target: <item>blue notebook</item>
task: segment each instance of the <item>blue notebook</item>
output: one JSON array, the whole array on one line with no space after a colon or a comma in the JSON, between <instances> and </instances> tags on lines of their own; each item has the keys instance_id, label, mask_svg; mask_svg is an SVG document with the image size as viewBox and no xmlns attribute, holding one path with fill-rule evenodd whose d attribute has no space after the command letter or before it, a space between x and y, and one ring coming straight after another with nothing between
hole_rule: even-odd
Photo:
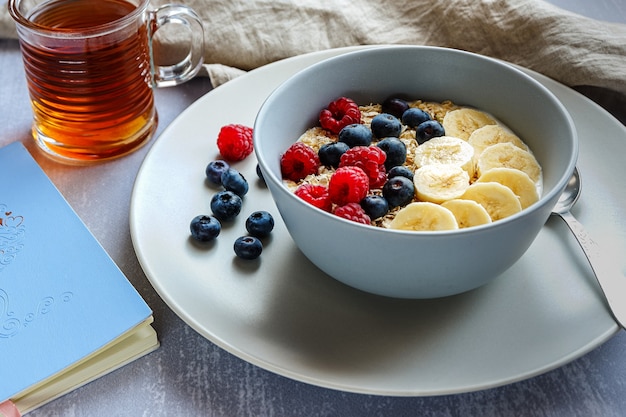
<instances>
[{"instance_id":1,"label":"blue notebook","mask_svg":"<svg viewBox=\"0 0 626 417\"><path fill-rule=\"evenodd\" d=\"M21 413L25 413L137 358L157 348L159 343L151 325L152 311L86 227L21 143L17 142L0 149L0 403L11 401Z\"/></svg>"}]
</instances>

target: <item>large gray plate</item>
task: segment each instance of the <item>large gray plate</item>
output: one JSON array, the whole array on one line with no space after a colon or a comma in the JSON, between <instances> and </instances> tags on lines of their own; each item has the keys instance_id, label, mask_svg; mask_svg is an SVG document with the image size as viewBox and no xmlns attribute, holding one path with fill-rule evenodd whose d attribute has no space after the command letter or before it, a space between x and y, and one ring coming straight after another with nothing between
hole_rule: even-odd
<instances>
[{"instance_id":1,"label":"large gray plate","mask_svg":"<svg viewBox=\"0 0 626 417\"><path fill-rule=\"evenodd\" d=\"M187 109L163 133L151 149L139 173L133 193L130 218L133 243L145 273L162 298L190 326L218 346L251 363L290 378L325 387L354 392L404 396L458 393L498 386L537 375L564 364L600 345L618 331L605 305L587 262L566 228L557 217L550 219L530 249L515 266L487 287L447 299L419 301L397 300L368 295L340 284L317 270L296 248L279 217L268 191L256 180L254 156L235 166L251 181L251 190L246 197L241 218L225 228L215 243L203 249L190 242L188 223L197 214L210 213L209 200L215 190L204 184L204 168L209 161L218 157L214 139L221 126L230 123L252 124L263 101L278 84L297 71L313 63L356 48L346 48L295 57L260 68L211 91ZM625 181L626 129L600 107L569 88L527 70L561 99L575 120L581 142L579 166L584 177L583 195L574 212L604 246L617 253L626 253L626 196ZM258 263L238 262L231 247L236 237L245 234L243 220L252 210L267 209L277 217L277 226Z\"/></svg>"}]
</instances>

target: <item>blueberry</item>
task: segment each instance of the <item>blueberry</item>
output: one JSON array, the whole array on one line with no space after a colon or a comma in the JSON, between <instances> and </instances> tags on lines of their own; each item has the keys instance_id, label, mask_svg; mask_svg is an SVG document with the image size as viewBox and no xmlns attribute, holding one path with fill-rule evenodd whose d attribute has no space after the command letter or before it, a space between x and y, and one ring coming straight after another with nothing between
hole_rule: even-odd
<instances>
[{"instance_id":1,"label":"blueberry","mask_svg":"<svg viewBox=\"0 0 626 417\"><path fill-rule=\"evenodd\" d=\"M346 143L350 148L357 146L369 146L373 140L372 131L368 127L362 124L351 124L346 126L339 132L338 137L338 141Z\"/></svg>"},{"instance_id":2,"label":"blueberry","mask_svg":"<svg viewBox=\"0 0 626 417\"><path fill-rule=\"evenodd\" d=\"M205 173L208 180L212 183L216 185L222 185L221 177L223 173L230 168L229 164L222 160L216 160L209 163L206 168Z\"/></svg>"},{"instance_id":3,"label":"blueberry","mask_svg":"<svg viewBox=\"0 0 626 417\"><path fill-rule=\"evenodd\" d=\"M213 213L219 220L226 221L234 219L240 212L242 207L242 200L238 195L231 191L221 191L215 194L211 199L210 206Z\"/></svg>"},{"instance_id":4,"label":"blueberry","mask_svg":"<svg viewBox=\"0 0 626 417\"><path fill-rule=\"evenodd\" d=\"M248 260L252 260L258 258L261 254L263 247L261 241L257 237L251 236L244 236L237 238L234 244L234 250L236 255L240 258Z\"/></svg>"},{"instance_id":5,"label":"blueberry","mask_svg":"<svg viewBox=\"0 0 626 417\"><path fill-rule=\"evenodd\" d=\"M389 205L387 201L383 196L377 195L370 195L361 200L360 204L363 209L366 213L371 219L376 219L382 217L388 213L389 209Z\"/></svg>"},{"instance_id":6,"label":"blueberry","mask_svg":"<svg viewBox=\"0 0 626 417\"><path fill-rule=\"evenodd\" d=\"M222 185L227 191L231 191L241 197L242 197L248 192L249 188L248 183L244 176L238 171L232 168L230 168L223 172L221 179Z\"/></svg>"},{"instance_id":7,"label":"blueberry","mask_svg":"<svg viewBox=\"0 0 626 417\"><path fill-rule=\"evenodd\" d=\"M387 201L390 207L391 208L404 206L411 202L414 196L414 186L412 181L405 177L399 176L389 179L382 188L383 196Z\"/></svg>"},{"instance_id":8,"label":"blueberry","mask_svg":"<svg viewBox=\"0 0 626 417\"><path fill-rule=\"evenodd\" d=\"M191 236L196 240L202 242L208 242L213 240L221 233L221 224L217 218L207 215L199 215L194 217L190 223L190 228Z\"/></svg>"},{"instance_id":9,"label":"blueberry","mask_svg":"<svg viewBox=\"0 0 626 417\"><path fill-rule=\"evenodd\" d=\"M338 168L341 156L351 147L347 143L343 142L333 142L324 145L319 149L318 154L321 164L325 166L329 167Z\"/></svg>"},{"instance_id":10,"label":"blueberry","mask_svg":"<svg viewBox=\"0 0 626 417\"><path fill-rule=\"evenodd\" d=\"M409 108L409 104L404 100L400 98L395 97L391 97L382 102L382 112L394 115L395 117L400 118L405 111Z\"/></svg>"},{"instance_id":11,"label":"blueberry","mask_svg":"<svg viewBox=\"0 0 626 417\"><path fill-rule=\"evenodd\" d=\"M375 116L371 121L371 131L375 138L395 137L399 137L402 130L402 124L398 118L390 114L386 113L382 113Z\"/></svg>"},{"instance_id":12,"label":"blueberry","mask_svg":"<svg viewBox=\"0 0 626 417\"><path fill-rule=\"evenodd\" d=\"M377 143L377 146L385 152L386 158L384 163L386 170L389 170L395 166L402 165L406 160L407 153L406 146L402 141L397 138L393 137L387 137Z\"/></svg>"},{"instance_id":13,"label":"blueberry","mask_svg":"<svg viewBox=\"0 0 626 417\"><path fill-rule=\"evenodd\" d=\"M414 176L414 172L409 168L403 165L399 165L394 167L387 171L387 178L390 179L394 177L401 176L405 177L411 180L412 181Z\"/></svg>"},{"instance_id":14,"label":"blueberry","mask_svg":"<svg viewBox=\"0 0 626 417\"><path fill-rule=\"evenodd\" d=\"M256 174L258 178L264 182L265 182L262 171L259 164L257 162L256 169Z\"/></svg>"},{"instance_id":15,"label":"blueberry","mask_svg":"<svg viewBox=\"0 0 626 417\"><path fill-rule=\"evenodd\" d=\"M434 120L430 120L422 123L416 128L416 139L419 144L423 143L434 137L445 136L445 131L442 125L438 121Z\"/></svg>"},{"instance_id":16,"label":"blueberry","mask_svg":"<svg viewBox=\"0 0 626 417\"><path fill-rule=\"evenodd\" d=\"M416 128L419 125L424 122L432 119L430 115L422 109L416 108L410 108L404 112L401 117L402 123L412 128Z\"/></svg>"},{"instance_id":17,"label":"blueberry","mask_svg":"<svg viewBox=\"0 0 626 417\"><path fill-rule=\"evenodd\" d=\"M246 221L245 225L246 229L250 235L254 236L259 238L264 237L270 234L274 227L275 222L271 214L265 211L256 211L249 216Z\"/></svg>"}]
</instances>

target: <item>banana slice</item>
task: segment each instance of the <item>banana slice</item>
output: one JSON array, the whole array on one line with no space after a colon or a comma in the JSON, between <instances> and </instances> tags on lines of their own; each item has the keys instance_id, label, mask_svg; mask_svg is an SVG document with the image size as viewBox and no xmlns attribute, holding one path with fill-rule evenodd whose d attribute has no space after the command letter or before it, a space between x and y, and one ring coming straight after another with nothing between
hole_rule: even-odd
<instances>
[{"instance_id":1,"label":"banana slice","mask_svg":"<svg viewBox=\"0 0 626 417\"><path fill-rule=\"evenodd\" d=\"M521 211L521 205L518 198L511 189L501 184L494 182L475 182L465 192L461 199L472 200L478 203L484 207L491 217L492 221L500 220Z\"/></svg>"},{"instance_id":2,"label":"banana slice","mask_svg":"<svg viewBox=\"0 0 626 417\"><path fill-rule=\"evenodd\" d=\"M475 174L475 168L474 149L469 143L459 138L447 136L443 136L433 138L418 146L415 152L414 161L415 168L420 168L427 165L438 164L450 164L459 166L466 171L471 179Z\"/></svg>"},{"instance_id":3,"label":"banana slice","mask_svg":"<svg viewBox=\"0 0 626 417\"><path fill-rule=\"evenodd\" d=\"M496 182L506 186L512 190L518 197L522 208L523 209L538 201L539 197L537 187L530 177L525 172L511 168L494 168L487 171L480 176L477 182Z\"/></svg>"},{"instance_id":4,"label":"banana slice","mask_svg":"<svg viewBox=\"0 0 626 417\"><path fill-rule=\"evenodd\" d=\"M534 182L538 182L541 177L541 168L538 162L532 154L508 142L506 143L500 143L490 146L483 151L478 158L477 163L477 171L478 177L491 169L501 167L512 168L520 170L526 173Z\"/></svg>"},{"instance_id":5,"label":"banana slice","mask_svg":"<svg viewBox=\"0 0 626 417\"><path fill-rule=\"evenodd\" d=\"M423 201L438 203L457 198L464 194L470 183L470 178L467 172L457 165L445 164L433 164L423 166L415 171L414 178L415 191L418 198Z\"/></svg>"},{"instance_id":6,"label":"banana slice","mask_svg":"<svg viewBox=\"0 0 626 417\"><path fill-rule=\"evenodd\" d=\"M477 129L486 125L494 125L498 122L486 113L472 108L464 108L453 110L447 113L444 118L442 123L446 135L460 138L467 141L472 133Z\"/></svg>"},{"instance_id":7,"label":"banana slice","mask_svg":"<svg viewBox=\"0 0 626 417\"><path fill-rule=\"evenodd\" d=\"M487 224L492 222L490 215L484 207L475 201L471 200L454 199L442 203L441 206L451 211L454 215L457 221L459 228L464 228Z\"/></svg>"},{"instance_id":8,"label":"banana slice","mask_svg":"<svg viewBox=\"0 0 626 417\"><path fill-rule=\"evenodd\" d=\"M516 135L512 132L500 125L487 125L475 130L469 137L468 141L473 147L475 151L475 156L477 157L488 147L495 144L509 142L522 149L527 151L528 149L527 145Z\"/></svg>"},{"instance_id":9,"label":"banana slice","mask_svg":"<svg viewBox=\"0 0 626 417\"><path fill-rule=\"evenodd\" d=\"M390 224L390 229L414 231L431 231L454 230L459 228L455 217L451 211L437 204L428 202L415 202L409 204L397 212L395 217Z\"/></svg>"}]
</instances>

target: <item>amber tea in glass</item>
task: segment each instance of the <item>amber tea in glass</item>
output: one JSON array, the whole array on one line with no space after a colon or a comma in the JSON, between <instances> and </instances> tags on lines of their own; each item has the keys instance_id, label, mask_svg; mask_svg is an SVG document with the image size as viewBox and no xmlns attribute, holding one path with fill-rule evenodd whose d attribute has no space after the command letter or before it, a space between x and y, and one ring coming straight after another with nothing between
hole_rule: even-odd
<instances>
[{"instance_id":1,"label":"amber tea in glass","mask_svg":"<svg viewBox=\"0 0 626 417\"><path fill-rule=\"evenodd\" d=\"M148 11L148 0L53 0L41 1L9 0L9 9L16 22L21 46L27 82L34 116L33 135L42 149L58 159L74 162L86 162L115 158L126 154L146 143L156 129L157 117L153 94L153 86L175 85L186 81L194 76L202 63L202 23L192 9L182 6L165 6L154 11ZM179 22L183 18L190 30L190 52L182 63L167 67L160 67L153 64L151 56L152 34L165 23Z\"/></svg>"}]
</instances>

